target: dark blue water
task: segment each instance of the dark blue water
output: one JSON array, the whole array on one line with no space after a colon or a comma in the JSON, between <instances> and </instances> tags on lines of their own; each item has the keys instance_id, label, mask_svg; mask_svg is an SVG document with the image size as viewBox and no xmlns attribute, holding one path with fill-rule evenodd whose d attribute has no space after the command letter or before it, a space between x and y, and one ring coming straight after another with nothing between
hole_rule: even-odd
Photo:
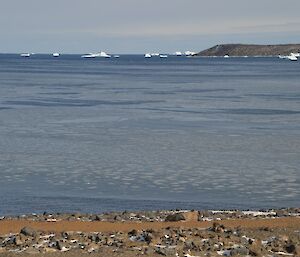
<instances>
[{"instance_id":1,"label":"dark blue water","mask_svg":"<svg viewBox=\"0 0 300 257\"><path fill-rule=\"evenodd\" d=\"M141 56L122 56L118 59L83 59L76 55L67 55L56 58L45 55L34 55L28 59L15 55L0 55L0 214L11 214L50 211L71 211L94 212L113 210L188 208L251 208L300 206L300 62L291 62L274 58L195 58L173 57L166 59L145 59Z\"/></svg>"}]
</instances>

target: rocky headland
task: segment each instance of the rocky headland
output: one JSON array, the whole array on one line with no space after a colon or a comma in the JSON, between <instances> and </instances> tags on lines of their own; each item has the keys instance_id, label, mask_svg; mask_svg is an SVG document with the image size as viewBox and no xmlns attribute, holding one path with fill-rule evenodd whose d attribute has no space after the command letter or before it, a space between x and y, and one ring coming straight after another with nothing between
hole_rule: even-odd
<instances>
[{"instance_id":1,"label":"rocky headland","mask_svg":"<svg viewBox=\"0 0 300 257\"><path fill-rule=\"evenodd\" d=\"M291 53L295 53L300 52L300 44L289 44L271 45L267 45L245 44L220 44L200 52L195 55L198 56L205 56L209 57L216 56L226 56L224 55L233 56L269 56L288 55Z\"/></svg>"},{"instance_id":2,"label":"rocky headland","mask_svg":"<svg viewBox=\"0 0 300 257\"><path fill-rule=\"evenodd\" d=\"M128 212L116 213L88 214L71 214L49 213L24 215L16 217L0 217L0 257L26 256L60 256L69 257L80 256L150 256L175 256L179 257L206 256L300 256L300 208L292 208L290 209L251 211L179 211Z\"/></svg>"}]
</instances>

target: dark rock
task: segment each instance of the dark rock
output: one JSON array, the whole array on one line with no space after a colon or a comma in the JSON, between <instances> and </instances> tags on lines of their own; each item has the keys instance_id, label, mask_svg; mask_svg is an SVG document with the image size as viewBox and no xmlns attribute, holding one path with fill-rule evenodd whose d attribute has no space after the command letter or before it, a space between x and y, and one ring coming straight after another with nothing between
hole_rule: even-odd
<instances>
[{"instance_id":1,"label":"dark rock","mask_svg":"<svg viewBox=\"0 0 300 257\"><path fill-rule=\"evenodd\" d=\"M289 244L285 246L285 250L289 253L295 253L296 251L296 246L293 244Z\"/></svg>"},{"instance_id":2,"label":"dark rock","mask_svg":"<svg viewBox=\"0 0 300 257\"><path fill-rule=\"evenodd\" d=\"M27 227L25 227L21 229L20 233L26 236L34 237L38 234L37 233L33 228Z\"/></svg>"},{"instance_id":3,"label":"dark rock","mask_svg":"<svg viewBox=\"0 0 300 257\"><path fill-rule=\"evenodd\" d=\"M137 236L138 232L138 231L134 229L129 232L128 233L129 236Z\"/></svg>"},{"instance_id":4,"label":"dark rock","mask_svg":"<svg viewBox=\"0 0 300 257\"><path fill-rule=\"evenodd\" d=\"M97 234L95 242L97 243L101 242L101 237L98 235Z\"/></svg>"},{"instance_id":5,"label":"dark rock","mask_svg":"<svg viewBox=\"0 0 300 257\"><path fill-rule=\"evenodd\" d=\"M266 227L262 227L258 230L269 232L272 232L274 230L272 228Z\"/></svg>"},{"instance_id":6,"label":"dark rock","mask_svg":"<svg viewBox=\"0 0 300 257\"><path fill-rule=\"evenodd\" d=\"M167 222L175 222L185 220L185 218L183 214L181 213L174 213L176 214L171 214L166 217L165 220Z\"/></svg>"},{"instance_id":7,"label":"dark rock","mask_svg":"<svg viewBox=\"0 0 300 257\"><path fill-rule=\"evenodd\" d=\"M56 247L58 250L62 250L63 248L63 244L59 241L56 242Z\"/></svg>"},{"instance_id":8,"label":"dark rock","mask_svg":"<svg viewBox=\"0 0 300 257\"><path fill-rule=\"evenodd\" d=\"M66 247L65 247L64 243L60 241L56 241L56 248L61 251L65 250Z\"/></svg>"},{"instance_id":9,"label":"dark rock","mask_svg":"<svg viewBox=\"0 0 300 257\"><path fill-rule=\"evenodd\" d=\"M63 238L68 239L69 239L70 236L69 235L67 232L62 232L62 234L61 234Z\"/></svg>"},{"instance_id":10,"label":"dark rock","mask_svg":"<svg viewBox=\"0 0 300 257\"><path fill-rule=\"evenodd\" d=\"M150 233L144 233L143 235L145 242L148 242L146 243L150 244L153 238L153 235Z\"/></svg>"}]
</instances>

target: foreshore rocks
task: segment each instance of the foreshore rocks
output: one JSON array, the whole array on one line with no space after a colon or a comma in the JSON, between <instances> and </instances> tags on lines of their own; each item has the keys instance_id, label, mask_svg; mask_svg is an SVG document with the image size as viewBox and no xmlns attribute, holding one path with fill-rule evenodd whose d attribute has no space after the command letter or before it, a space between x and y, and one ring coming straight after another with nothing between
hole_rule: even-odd
<instances>
[{"instance_id":1,"label":"foreshore rocks","mask_svg":"<svg viewBox=\"0 0 300 257\"><path fill-rule=\"evenodd\" d=\"M152 229L133 229L129 231L90 232L72 231L53 232L49 231L42 231L29 227L24 227L17 233L0 236L0 256L8 256L3 254L31 254L44 255L56 253L62 254L75 252L79 256L83 254L100 254L97 256L175 256L179 257L216 256L264 256L268 257L287 256L300 256L300 228L286 227L263 227L255 228L227 227L220 222L226 219L272 219L276 223L277 211L259 211L255 212L249 211L178 211L144 212L135 213L131 212L92 215L76 214L48 214L27 216L28 220L36 219L41 222L51 218L51 223L60 220L75 220L90 222L92 227L94 222L107 221L120 223L127 221L140 223L144 221L151 222L157 220L163 223L167 223L167 227ZM209 220L211 225L206 228L199 228L195 227L189 228L179 225L190 221L202 221ZM299 217L299 208L292 211L285 211L278 213L286 217ZM176 226L169 226L169 224L176 224ZM23 215L20 219L26 219ZM16 218L4 218L8 219L18 219Z\"/></svg>"},{"instance_id":2,"label":"foreshore rocks","mask_svg":"<svg viewBox=\"0 0 300 257\"><path fill-rule=\"evenodd\" d=\"M228 229L224 227L220 230L221 225L215 224L211 228L203 230L195 228L193 229L171 228L158 230L132 231L128 233L120 232L100 233L64 232L59 234L36 232L35 238L21 233L10 235L0 237L0 252L28 253L31 254L61 252L65 252L78 250L88 253L100 253L104 248L113 251L134 253L140 255L146 255L157 254L163 256L285 256L300 256L299 246L300 238L300 233L293 233L287 230L269 231L260 231L233 229Z\"/></svg>"},{"instance_id":3,"label":"foreshore rocks","mask_svg":"<svg viewBox=\"0 0 300 257\"><path fill-rule=\"evenodd\" d=\"M245 211L237 210L205 210L201 211L179 210L155 211L147 211L131 212L127 211L121 212L115 212L95 214L71 213L49 213L45 212L42 214L36 214L34 213L26 215L14 216L1 216L0 220L23 220L55 222L64 220L69 221L93 221L124 222L131 221L144 222L175 221L184 220L188 221L192 220L205 221L215 221L227 219L262 218L283 217L300 217L300 208L285 208L287 209L271 210L243 210Z\"/></svg>"}]
</instances>

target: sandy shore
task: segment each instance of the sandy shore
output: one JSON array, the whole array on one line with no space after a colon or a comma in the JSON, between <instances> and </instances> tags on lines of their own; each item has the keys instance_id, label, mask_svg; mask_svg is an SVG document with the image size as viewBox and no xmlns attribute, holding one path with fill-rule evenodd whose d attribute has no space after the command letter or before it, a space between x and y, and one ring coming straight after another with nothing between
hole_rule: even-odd
<instances>
[{"instance_id":1,"label":"sandy shore","mask_svg":"<svg viewBox=\"0 0 300 257\"><path fill-rule=\"evenodd\" d=\"M187 229L192 228L197 228L202 229L211 227L215 221L190 221L168 222L109 222L95 221L91 222L77 221L68 221L46 222L40 222L24 220L5 220L0 222L0 235L3 235L11 233L18 233L24 227L30 227L36 230L47 232L55 232L57 233L67 231L97 232L113 232L117 231L128 232L134 229L139 230L155 229L156 230L172 227L174 228L179 227ZM264 219L248 219L226 220L218 221L218 223L228 228L234 228L238 227L252 229L257 229L262 227L275 228L289 228L300 229L300 218L295 217L295 218L290 217L288 218Z\"/></svg>"},{"instance_id":2,"label":"sandy shore","mask_svg":"<svg viewBox=\"0 0 300 257\"><path fill-rule=\"evenodd\" d=\"M258 212L216 212L181 211L165 212L147 213L135 213L109 214L100 216L88 215L33 215L18 217L7 217L0 219L0 257L31 256L35 254L39 256L60 256L64 257L87 256L104 256L108 257L117 256L175 256L180 257L203 256L266 256L270 257L285 256L300 256L300 214L299 209L293 212L284 211ZM152 221L147 221L150 216Z\"/></svg>"}]
</instances>

